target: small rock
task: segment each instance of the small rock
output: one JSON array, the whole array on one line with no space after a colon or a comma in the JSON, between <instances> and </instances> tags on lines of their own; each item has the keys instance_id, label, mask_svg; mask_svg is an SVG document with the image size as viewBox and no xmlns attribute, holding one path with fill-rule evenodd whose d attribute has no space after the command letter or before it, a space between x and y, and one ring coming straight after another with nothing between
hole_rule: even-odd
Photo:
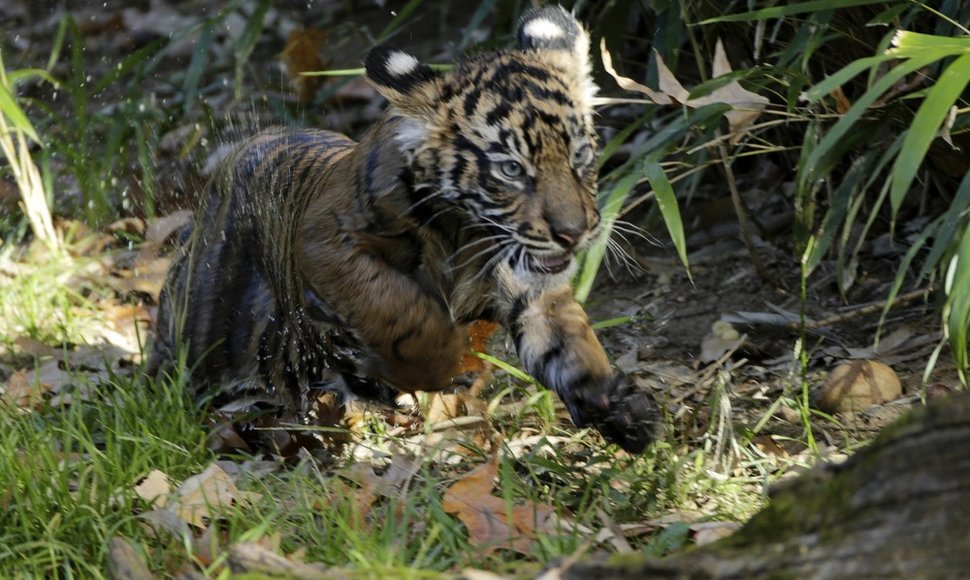
<instances>
[{"instance_id":1,"label":"small rock","mask_svg":"<svg viewBox=\"0 0 970 580\"><path fill-rule=\"evenodd\" d=\"M900 380L894 371L888 366L880 362L868 360L854 360L837 366L830 374L820 391L817 402L818 409L828 412L849 412L863 410L871 405L883 403L899 398L902 393Z\"/></svg>"}]
</instances>

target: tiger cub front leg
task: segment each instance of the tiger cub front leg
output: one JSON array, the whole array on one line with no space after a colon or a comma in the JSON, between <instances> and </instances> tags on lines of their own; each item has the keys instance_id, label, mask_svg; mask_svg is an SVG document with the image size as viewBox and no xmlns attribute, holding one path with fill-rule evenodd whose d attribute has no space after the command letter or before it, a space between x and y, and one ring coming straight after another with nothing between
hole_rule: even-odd
<instances>
[{"instance_id":1,"label":"tiger cub front leg","mask_svg":"<svg viewBox=\"0 0 970 580\"><path fill-rule=\"evenodd\" d=\"M364 372L386 381L403 390L439 390L448 386L455 375L468 343L467 328L454 320L445 302L410 276L394 268L379 254L357 244L348 244L336 252L324 252L312 247L306 249L307 262L316 264L316 268L307 279L311 288L323 298L357 335L373 356Z\"/></svg>"},{"instance_id":2,"label":"tiger cub front leg","mask_svg":"<svg viewBox=\"0 0 970 580\"><path fill-rule=\"evenodd\" d=\"M570 286L564 285L533 294L525 293L513 298L508 315L508 327L514 339L519 357L528 372L546 386L555 391L562 400L576 425L594 427L606 438L630 452L641 452L652 441L660 417L655 402L648 393L635 387L624 374L613 374L606 355L589 322L587 315L575 299Z\"/></svg>"}]
</instances>

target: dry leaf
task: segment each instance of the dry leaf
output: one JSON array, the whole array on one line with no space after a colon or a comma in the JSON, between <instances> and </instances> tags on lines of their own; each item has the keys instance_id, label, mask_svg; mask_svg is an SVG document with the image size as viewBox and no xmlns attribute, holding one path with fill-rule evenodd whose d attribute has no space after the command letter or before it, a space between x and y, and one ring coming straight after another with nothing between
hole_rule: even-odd
<instances>
[{"instance_id":1,"label":"dry leaf","mask_svg":"<svg viewBox=\"0 0 970 580\"><path fill-rule=\"evenodd\" d=\"M466 415L466 409L464 403L464 399L467 393L449 393L433 392L428 394L428 402L425 420L428 425L434 425Z\"/></svg>"},{"instance_id":2,"label":"dry leaf","mask_svg":"<svg viewBox=\"0 0 970 580\"><path fill-rule=\"evenodd\" d=\"M156 508L161 508L165 506L171 490L167 475L163 472L159 470L152 470L134 489L137 495L143 499L149 502Z\"/></svg>"},{"instance_id":3,"label":"dry leaf","mask_svg":"<svg viewBox=\"0 0 970 580\"><path fill-rule=\"evenodd\" d=\"M725 113L731 132L731 144L736 143L740 138L745 130L750 127L768 104L769 99L765 97L744 89L737 80L731 82L717 89L708 95L688 102L687 106L698 107L713 103L723 103L731 105L733 110ZM732 69L726 55L722 41L718 39L715 50L715 57L713 67L713 77L718 77L730 73Z\"/></svg>"},{"instance_id":4,"label":"dry leaf","mask_svg":"<svg viewBox=\"0 0 970 580\"><path fill-rule=\"evenodd\" d=\"M619 75L613 67L611 55L607 49L606 44L606 39L602 38L600 45L601 57L605 69L615 80L620 87L626 90L639 92L645 95L657 104L664 105L672 104L671 98L662 92L658 92L627 77ZM662 62L658 60L658 64Z\"/></svg>"},{"instance_id":5,"label":"dry leaf","mask_svg":"<svg viewBox=\"0 0 970 580\"><path fill-rule=\"evenodd\" d=\"M716 541L734 534L742 526L735 522L725 522L716 521L712 522L703 522L690 525L689 528L694 534L694 541L696 545L701 546L712 543Z\"/></svg>"},{"instance_id":6,"label":"dry leaf","mask_svg":"<svg viewBox=\"0 0 970 580\"><path fill-rule=\"evenodd\" d=\"M284 577L304 580L333 578L326 574L326 567L317 563L312 564L304 562L294 556L286 557L278 554L274 551L258 543L252 542L241 542L230 546L228 561L230 568L234 573L239 574L247 572L254 575L264 575L268 577Z\"/></svg>"},{"instance_id":7,"label":"dry leaf","mask_svg":"<svg viewBox=\"0 0 970 580\"><path fill-rule=\"evenodd\" d=\"M132 542L126 538L118 536L111 539L107 562L109 577L114 578L151 579L156 577L150 571L143 555L139 553Z\"/></svg>"},{"instance_id":8,"label":"dry leaf","mask_svg":"<svg viewBox=\"0 0 970 580\"><path fill-rule=\"evenodd\" d=\"M470 341L469 350L477 352L485 352L488 346L488 342L498 327L497 323L482 320L478 320L469 325L468 330L468 334ZM462 358L459 369L458 374L469 372L482 372L485 368L485 361L481 358L473 354L467 353Z\"/></svg>"},{"instance_id":9,"label":"dry leaf","mask_svg":"<svg viewBox=\"0 0 970 580\"><path fill-rule=\"evenodd\" d=\"M163 244L175 233L191 221L193 214L192 210L182 209L159 218L152 219L147 228L145 236L147 242L152 245L158 246Z\"/></svg>"},{"instance_id":10,"label":"dry leaf","mask_svg":"<svg viewBox=\"0 0 970 580\"><path fill-rule=\"evenodd\" d=\"M839 114L846 114L851 108L851 104L841 87L836 87L831 94L835 101L836 109Z\"/></svg>"},{"instance_id":11,"label":"dry leaf","mask_svg":"<svg viewBox=\"0 0 970 580\"><path fill-rule=\"evenodd\" d=\"M33 372L21 370L12 374L0 399L5 406L23 409L35 409L42 403L44 394L51 390L51 385L34 379Z\"/></svg>"},{"instance_id":12,"label":"dry leaf","mask_svg":"<svg viewBox=\"0 0 970 580\"><path fill-rule=\"evenodd\" d=\"M658 75L658 85L661 91L670 97L674 102L690 105L688 97L689 93L677 79L673 73L668 67L658 51L654 49L654 55L657 61Z\"/></svg>"},{"instance_id":13,"label":"dry leaf","mask_svg":"<svg viewBox=\"0 0 970 580\"><path fill-rule=\"evenodd\" d=\"M370 509L380 496L387 496L394 490L398 488L417 471L419 464L411 458L402 454L396 454L382 475L378 476L371 465L367 463L357 463L340 471L340 475L358 485L358 489L354 490L348 489L346 493L354 495L354 505L358 508L355 512L357 521L352 523L357 525L359 529L363 527Z\"/></svg>"},{"instance_id":14,"label":"dry leaf","mask_svg":"<svg viewBox=\"0 0 970 580\"><path fill-rule=\"evenodd\" d=\"M186 479L176 491L175 497L171 498L166 509L170 509L183 520L199 528L205 528L212 514L211 509L232 505L237 502L247 502L258 498L260 494L240 491L226 473L217 464L212 463L202 473Z\"/></svg>"},{"instance_id":15,"label":"dry leaf","mask_svg":"<svg viewBox=\"0 0 970 580\"><path fill-rule=\"evenodd\" d=\"M952 105L949 111L943 125L940 130L939 136L949 145L954 148L958 148L954 143L951 136L951 131L956 119L959 110L957 105Z\"/></svg>"},{"instance_id":16,"label":"dry leaf","mask_svg":"<svg viewBox=\"0 0 970 580\"><path fill-rule=\"evenodd\" d=\"M63 349L51 346L26 336L22 336L14 339L14 345L19 354L27 355L38 358L58 355Z\"/></svg>"},{"instance_id":17,"label":"dry leaf","mask_svg":"<svg viewBox=\"0 0 970 580\"><path fill-rule=\"evenodd\" d=\"M545 504L529 504L511 507L502 499L492 495L493 481L497 473L498 459L495 454L490 461L473 470L446 490L443 503L445 511L456 515L468 529L470 544L481 547L483 555L489 555L499 548L509 549L526 555L534 542L536 531L545 531L555 511L553 507Z\"/></svg>"},{"instance_id":18,"label":"dry leaf","mask_svg":"<svg viewBox=\"0 0 970 580\"><path fill-rule=\"evenodd\" d=\"M703 97L688 99L689 91L685 89L665 63L659 52L654 49L658 70L658 80L659 92L618 74L612 66L613 65L604 40L601 44L601 53L605 69L623 89L639 92L645 95L656 104L665 105L678 103L694 108L715 103L731 104L732 109L724 114L728 121L731 133L731 143L736 143L747 129L757 118L768 104L769 99L745 89L736 81L732 81ZM718 39L712 68L714 78L730 73L732 69L726 55L722 41Z\"/></svg>"},{"instance_id":19,"label":"dry leaf","mask_svg":"<svg viewBox=\"0 0 970 580\"><path fill-rule=\"evenodd\" d=\"M321 49L325 41L325 34L321 30L314 28L302 28L291 31L287 38L286 45L281 55L283 61L292 80L297 87L299 102L305 104L311 102L316 92L322 84L322 77L316 76L306 76L301 73L323 70L325 64L321 56Z\"/></svg>"},{"instance_id":20,"label":"dry leaf","mask_svg":"<svg viewBox=\"0 0 970 580\"><path fill-rule=\"evenodd\" d=\"M718 320L713 323L710 331L702 340L699 359L703 363L708 363L716 361L728 352L738 348L745 339L730 323L723 320Z\"/></svg>"}]
</instances>

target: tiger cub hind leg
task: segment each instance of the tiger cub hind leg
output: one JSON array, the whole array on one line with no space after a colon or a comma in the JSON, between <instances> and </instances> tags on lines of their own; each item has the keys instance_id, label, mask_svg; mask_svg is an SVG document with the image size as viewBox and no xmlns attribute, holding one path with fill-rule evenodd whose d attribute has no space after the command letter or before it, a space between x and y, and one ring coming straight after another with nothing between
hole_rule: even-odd
<instances>
[{"instance_id":1,"label":"tiger cub hind leg","mask_svg":"<svg viewBox=\"0 0 970 580\"><path fill-rule=\"evenodd\" d=\"M535 294L525 292L512 301L508 324L520 359L528 372L560 397L577 427L592 426L607 439L631 453L641 453L654 439L662 420L657 405L651 394L634 386L623 373L614 374L605 353L592 328L585 312L576 300L570 287L565 285Z\"/></svg>"}]
</instances>

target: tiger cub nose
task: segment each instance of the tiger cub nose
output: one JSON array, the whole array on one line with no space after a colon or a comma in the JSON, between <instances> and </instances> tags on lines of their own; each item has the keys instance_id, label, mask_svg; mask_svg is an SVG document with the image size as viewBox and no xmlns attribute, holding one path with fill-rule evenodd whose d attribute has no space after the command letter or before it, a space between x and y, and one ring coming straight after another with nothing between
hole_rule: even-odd
<instances>
[{"instance_id":1,"label":"tiger cub nose","mask_svg":"<svg viewBox=\"0 0 970 580\"><path fill-rule=\"evenodd\" d=\"M577 224L571 224L567 225L557 225L550 228L553 239L566 250L573 250L577 245L585 232L585 228Z\"/></svg>"}]
</instances>

